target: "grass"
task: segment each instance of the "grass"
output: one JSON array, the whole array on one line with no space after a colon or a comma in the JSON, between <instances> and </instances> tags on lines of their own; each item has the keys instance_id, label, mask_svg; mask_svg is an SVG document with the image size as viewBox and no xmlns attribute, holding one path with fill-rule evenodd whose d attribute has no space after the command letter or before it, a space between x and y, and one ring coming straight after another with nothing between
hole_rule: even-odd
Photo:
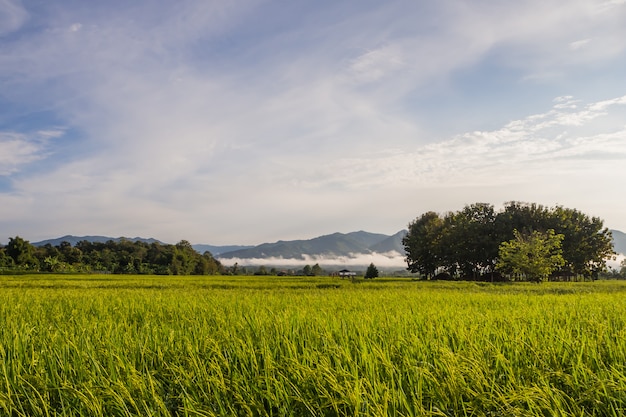
<instances>
[{"instance_id":1,"label":"grass","mask_svg":"<svg viewBox=\"0 0 626 417\"><path fill-rule=\"evenodd\" d=\"M379 416L621 416L626 410L626 283L614 281L578 283L509 284L412 282L405 279L382 279L356 284L334 278L270 277L196 277L37 275L0 277L0 416Z\"/></svg>"}]
</instances>

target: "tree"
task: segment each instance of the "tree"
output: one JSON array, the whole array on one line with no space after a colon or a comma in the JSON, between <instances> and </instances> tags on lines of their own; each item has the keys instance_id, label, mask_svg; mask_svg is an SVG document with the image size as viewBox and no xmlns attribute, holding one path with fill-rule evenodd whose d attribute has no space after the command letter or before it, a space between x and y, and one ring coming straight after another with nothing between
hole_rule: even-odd
<instances>
[{"instance_id":1,"label":"tree","mask_svg":"<svg viewBox=\"0 0 626 417\"><path fill-rule=\"evenodd\" d=\"M323 270L317 262L311 269L311 271L312 275L317 276L321 275L325 272Z\"/></svg>"},{"instance_id":2,"label":"tree","mask_svg":"<svg viewBox=\"0 0 626 417\"><path fill-rule=\"evenodd\" d=\"M49 256L44 259L42 264L45 271L52 272L72 272L68 270L67 263L61 261L56 257Z\"/></svg>"},{"instance_id":3,"label":"tree","mask_svg":"<svg viewBox=\"0 0 626 417\"><path fill-rule=\"evenodd\" d=\"M207 266L205 271L201 274L207 274L214 275L223 272L223 267L221 263L213 257L213 256L209 251L205 251L202 256Z\"/></svg>"},{"instance_id":4,"label":"tree","mask_svg":"<svg viewBox=\"0 0 626 417\"><path fill-rule=\"evenodd\" d=\"M402 242L405 248L408 270L413 273L420 273L427 279L433 277L438 267L442 266L442 253L440 244L443 228L443 221L437 213L429 211L413 221L409 224L408 231Z\"/></svg>"},{"instance_id":5,"label":"tree","mask_svg":"<svg viewBox=\"0 0 626 417\"><path fill-rule=\"evenodd\" d=\"M463 278L477 280L483 272L492 272L495 266L498 255L498 247L500 242L497 238L495 227L496 213L492 205L484 203L476 203L465 207L460 212L451 213L444 218L444 225L441 246L443 250L442 255L445 265L449 271L458 267L462 274Z\"/></svg>"},{"instance_id":6,"label":"tree","mask_svg":"<svg viewBox=\"0 0 626 417\"><path fill-rule=\"evenodd\" d=\"M176 244L174 248L174 255L170 267L170 271L175 275L189 275L196 271L196 265L200 260L200 255L195 251L190 243L186 240L182 240Z\"/></svg>"},{"instance_id":7,"label":"tree","mask_svg":"<svg viewBox=\"0 0 626 417\"><path fill-rule=\"evenodd\" d=\"M535 230L529 234L522 234L514 229L514 239L501 243L499 251L499 258L497 264L497 269L504 274L513 275L520 275L530 281L537 282L545 281L552 273L565 264L565 261L562 255L561 243L564 236L561 234L557 234L551 229L544 233Z\"/></svg>"},{"instance_id":8,"label":"tree","mask_svg":"<svg viewBox=\"0 0 626 417\"><path fill-rule=\"evenodd\" d=\"M308 276L312 275L312 267L308 264L304 266L302 271L305 276Z\"/></svg>"},{"instance_id":9,"label":"tree","mask_svg":"<svg viewBox=\"0 0 626 417\"><path fill-rule=\"evenodd\" d=\"M7 254L12 258L16 266L28 269L36 269L38 265L38 262L34 255L34 247L27 241L18 236L14 238L9 238L9 242L5 249Z\"/></svg>"},{"instance_id":10,"label":"tree","mask_svg":"<svg viewBox=\"0 0 626 417\"><path fill-rule=\"evenodd\" d=\"M12 258L7 254L5 248L1 246L0 247L0 268L5 267L9 267L13 266L14 263Z\"/></svg>"},{"instance_id":11,"label":"tree","mask_svg":"<svg viewBox=\"0 0 626 417\"><path fill-rule=\"evenodd\" d=\"M523 234L529 234L535 231L546 231L551 228L555 228L550 220L551 214L549 209L539 204L512 201L505 203L503 211L497 213L496 224L496 228L500 242L508 241L514 238L514 229Z\"/></svg>"},{"instance_id":12,"label":"tree","mask_svg":"<svg viewBox=\"0 0 626 417\"><path fill-rule=\"evenodd\" d=\"M379 276L379 272L376 266L372 263L371 262L367 269L364 278L367 279L371 279L376 278Z\"/></svg>"},{"instance_id":13,"label":"tree","mask_svg":"<svg viewBox=\"0 0 626 417\"><path fill-rule=\"evenodd\" d=\"M606 259L615 255L611 232L603 226L603 221L597 217L591 217L575 209L569 209L558 206L551 211L551 227L558 233L564 235L563 244L563 256L566 260L565 267L566 271L572 274L588 277L596 277L598 273L606 267Z\"/></svg>"}]
</instances>

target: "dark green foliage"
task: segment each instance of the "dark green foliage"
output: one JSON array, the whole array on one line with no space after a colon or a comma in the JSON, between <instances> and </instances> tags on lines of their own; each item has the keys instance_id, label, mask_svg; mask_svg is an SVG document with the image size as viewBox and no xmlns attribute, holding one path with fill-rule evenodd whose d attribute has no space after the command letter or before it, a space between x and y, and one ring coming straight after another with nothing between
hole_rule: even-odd
<instances>
[{"instance_id":1,"label":"dark green foliage","mask_svg":"<svg viewBox=\"0 0 626 417\"><path fill-rule=\"evenodd\" d=\"M5 249L8 256L13 260L13 264L21 269L32 270L36 270L40 264L34 255L34 247L27 241L18 236L14 238L10 238L8 244Z\"/></svg>"},{"instance_id":2,"label":"dark green foliage","mask_svg":"<svg viewBox=\"0 0 626 417\"><path fill-rule=\"evenodd\" d=\"M364 278L367 279L371 279L376 278L379 276L379 272L376 266L372 263L368 266Z\"/></svg>"},{"instance_id":3,"label":"dark green foliage","mask_svg":"<svg viewBox=\"0 0 626 417\"><path fill-rule=\"evenodd\" d=\"M6 248L2 246L0 246L0 268L5 268L10 267L14 265L13 259L6 253Z\"/></svg>"},{"instance_id":4,"label":"dark green foliage","mask_svg":"<svg viewBox=\"0 0 626 417\"><path fill-rule=\"evenodd\" d=\"M200 254L194 250L189 242L184 240L175 245L124 240L118 242L111 240L104 243L98 242L80 241L74 246L65 241L56 246L49 244L36 248L18 236L10 239L9 244L0 250L0 268L52 272L108 272L118 274L202 275L222 273L222 265L208 252Z\"/></svg>"},{"instance_id":5,"label":"dark green foliage","mask_svg":"<svg viewBox=\"0 0 626 417\"><path fill-rule=\"evenodd\" d=\"M448 270L452 273L457 267L465 279L477 279L482 271L492 271L498 256L497 239L495 228L496 214L492 205L477 203L465 207L461 212L447 214L444 224L445 228L442 240L447 250L443 257Z\"/></svg>"},{"instance_id":6,"label":"dark green foliage","mask_svg":"<svg viewBox=\"0 0 626 417\"><path fill-rule=\"evenodd\" d=\"M317 262L311 269L311 272L313 276L319 276L323 274L324 272L323 270Z\"/></svg>"},{"instance_id":7,"label":"dark green foliage","mask_svg":"<svg viewBox=\"0 0 626 417\"><path fill-rule=\"evenodd\" d=\"M436 269L443 266L447 253L444 247L441 243L442 239L445 238L443 221L437 213L431 211L424 214L409 224L409 230L407 235L403 238L403 242L407 255L408 270L414 273L419 273L428 278L434 277Z\"/></svg>"},{"instance_id":8,"label":"dark green foliage","mask_svg":"<svg viewBox=\"0 0 626 417\"><path fill-rule=\"evenodd\" d=\"M448 213L442 217L438 213L428 212L422 215L409 224L409 230L403 242L407 256L408 270L429 280L442 273L457 279L474 280L486 279L493 276L498 258L498 250L502 242L507 242L515 239L514 230L518 231L520 235L530 235L534 232L545 233L552 229L556 235L563 235L562 252L565 263L550 278L569 279L573 277L595 278L606 266L606 259L613 254L612 240L610 231L603 227L603 221L596 217L591 217L574 209L560 207L548 208L540 205L516 202L510 202L498 213L490 204L478 203L466 206L462 211Z\"/></svg>"}]
</instances>

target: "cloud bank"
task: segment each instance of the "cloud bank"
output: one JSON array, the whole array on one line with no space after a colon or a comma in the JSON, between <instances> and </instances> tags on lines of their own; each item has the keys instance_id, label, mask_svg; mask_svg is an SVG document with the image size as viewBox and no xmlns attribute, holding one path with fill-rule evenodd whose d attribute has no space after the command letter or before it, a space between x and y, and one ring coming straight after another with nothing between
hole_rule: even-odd
<instances>
[{"instance_id":1,"label":"cloud bank","mask_svg":"<svg viewBox=\"0 0 626 417\"><path fill-rule=\"evenodd\" d=\"M303 259L270 257L268 258L218 258L221 263L228 266L232 266L236 263L240 265L253 266L271 266L300 267L317 264L324 267L363 267L373 263L378 267L387 268L395 268L406 269L406 263L404 255L396 252L390 252L388 253L352 254L349 256L340 256L336 257L303 255Z\"/></svg>"}]
</instances>

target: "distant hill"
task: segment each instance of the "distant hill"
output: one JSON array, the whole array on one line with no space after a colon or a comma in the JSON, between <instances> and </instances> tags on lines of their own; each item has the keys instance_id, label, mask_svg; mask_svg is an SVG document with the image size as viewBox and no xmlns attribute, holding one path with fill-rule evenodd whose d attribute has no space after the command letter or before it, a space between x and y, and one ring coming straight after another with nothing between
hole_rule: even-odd
<instances>
[{"instance_id":1,"label":"distant hill","mask_svg":"<svg viewBox=\"0 0 626 417\"><path fill-rule=\"evenodd\" d=\"M62 237L53 239L44 240L39 242L30 243L34 246L45 246L46 244L50 244L53 246L57 246L65 241L69 243L74 246L81 241L85 241L99 243L106 243L107 241L111 241L118 242L122 240L126 240L135 242L138 241L149 244L154 243L158 243L162 244L162 242L152 238L144 238L136 237L132 238L120 237L115 238L111 237L101 236L77 236L67 235Z\"/></svg>"},{"instance_id":2,"label":"distant hill","mask_svg":"<svg viewBox=\"0 0 626 417\"><path fill-rule=\"evenodd\" d=\"M206 251L210 252L213 256L217 256L227 252L231 252L239 250L243 250L252 248L255 246L235 245L231 245L219 246L204 244L195 244L191 246L198 252L202 254L206 252Z\"/></svg>"},{"instance_id":3,"label":"distant hill","mask_svg":"<svg viewBox=\"0 0 626 417\"><path fill-rule=\"evenodd\" d=\"M94 236L79 236L68 235L61 237L32 243L32 245L39 247L50 243L53 246L57 246L64 241L68 242L74 247L79 241L85 241L99 243L105 243L108 241L118 242L124 239L129 241L136 242L138 241L149 244L154 243L164 244L166 243L153 238L146 238L136 237L132 238L120 237ZM209 251L214 256L227 252L236 250L252 248L253 246L234 245L224 246L219 246L203 244L191 245L197 252L202 253Z\"/></svg>"},{"instance_id":4,"label":"distant hill","mask_svg":"<svg viewBox=\"0 0 626 417\"><path fill-rule=\"evenodd\" d=\"M617 253L620 253L626 255L626 233L616 230L611 230L612 236L613 236L614 248Z\"/></svg>"},{"instance_id":5,"label":"distant hill","mask_svg":"<svg viewBox=\"0 0 626 417\"><path fill-rule=\"evenodd\" d=\"M401 231L391 236L387 235L359 231L346 234L336 233L305 240L281 241L273 243L265 243L251 248L222 253L219 258L227 259L231 258L248 259L278 258L289 259L305 259L305 257L323 257L327 258L350 257L363 254L397 252L401 255L404 251L401 241L407 231Z\"/></svg>"},{"instance_id":6,"label":"distant hill","mask_svg":"<svg viewBox=\"0 0 626 417\"><path fill-rule=\"evenodd\" d=\"M387 253L395 251L401 254L405 253L404 245L402 243L402 239L407 235L407 230L402 230L382 241L378 242L371 246L370 245L370 250L379 253Z\"/></svg>"}]
</instances>

